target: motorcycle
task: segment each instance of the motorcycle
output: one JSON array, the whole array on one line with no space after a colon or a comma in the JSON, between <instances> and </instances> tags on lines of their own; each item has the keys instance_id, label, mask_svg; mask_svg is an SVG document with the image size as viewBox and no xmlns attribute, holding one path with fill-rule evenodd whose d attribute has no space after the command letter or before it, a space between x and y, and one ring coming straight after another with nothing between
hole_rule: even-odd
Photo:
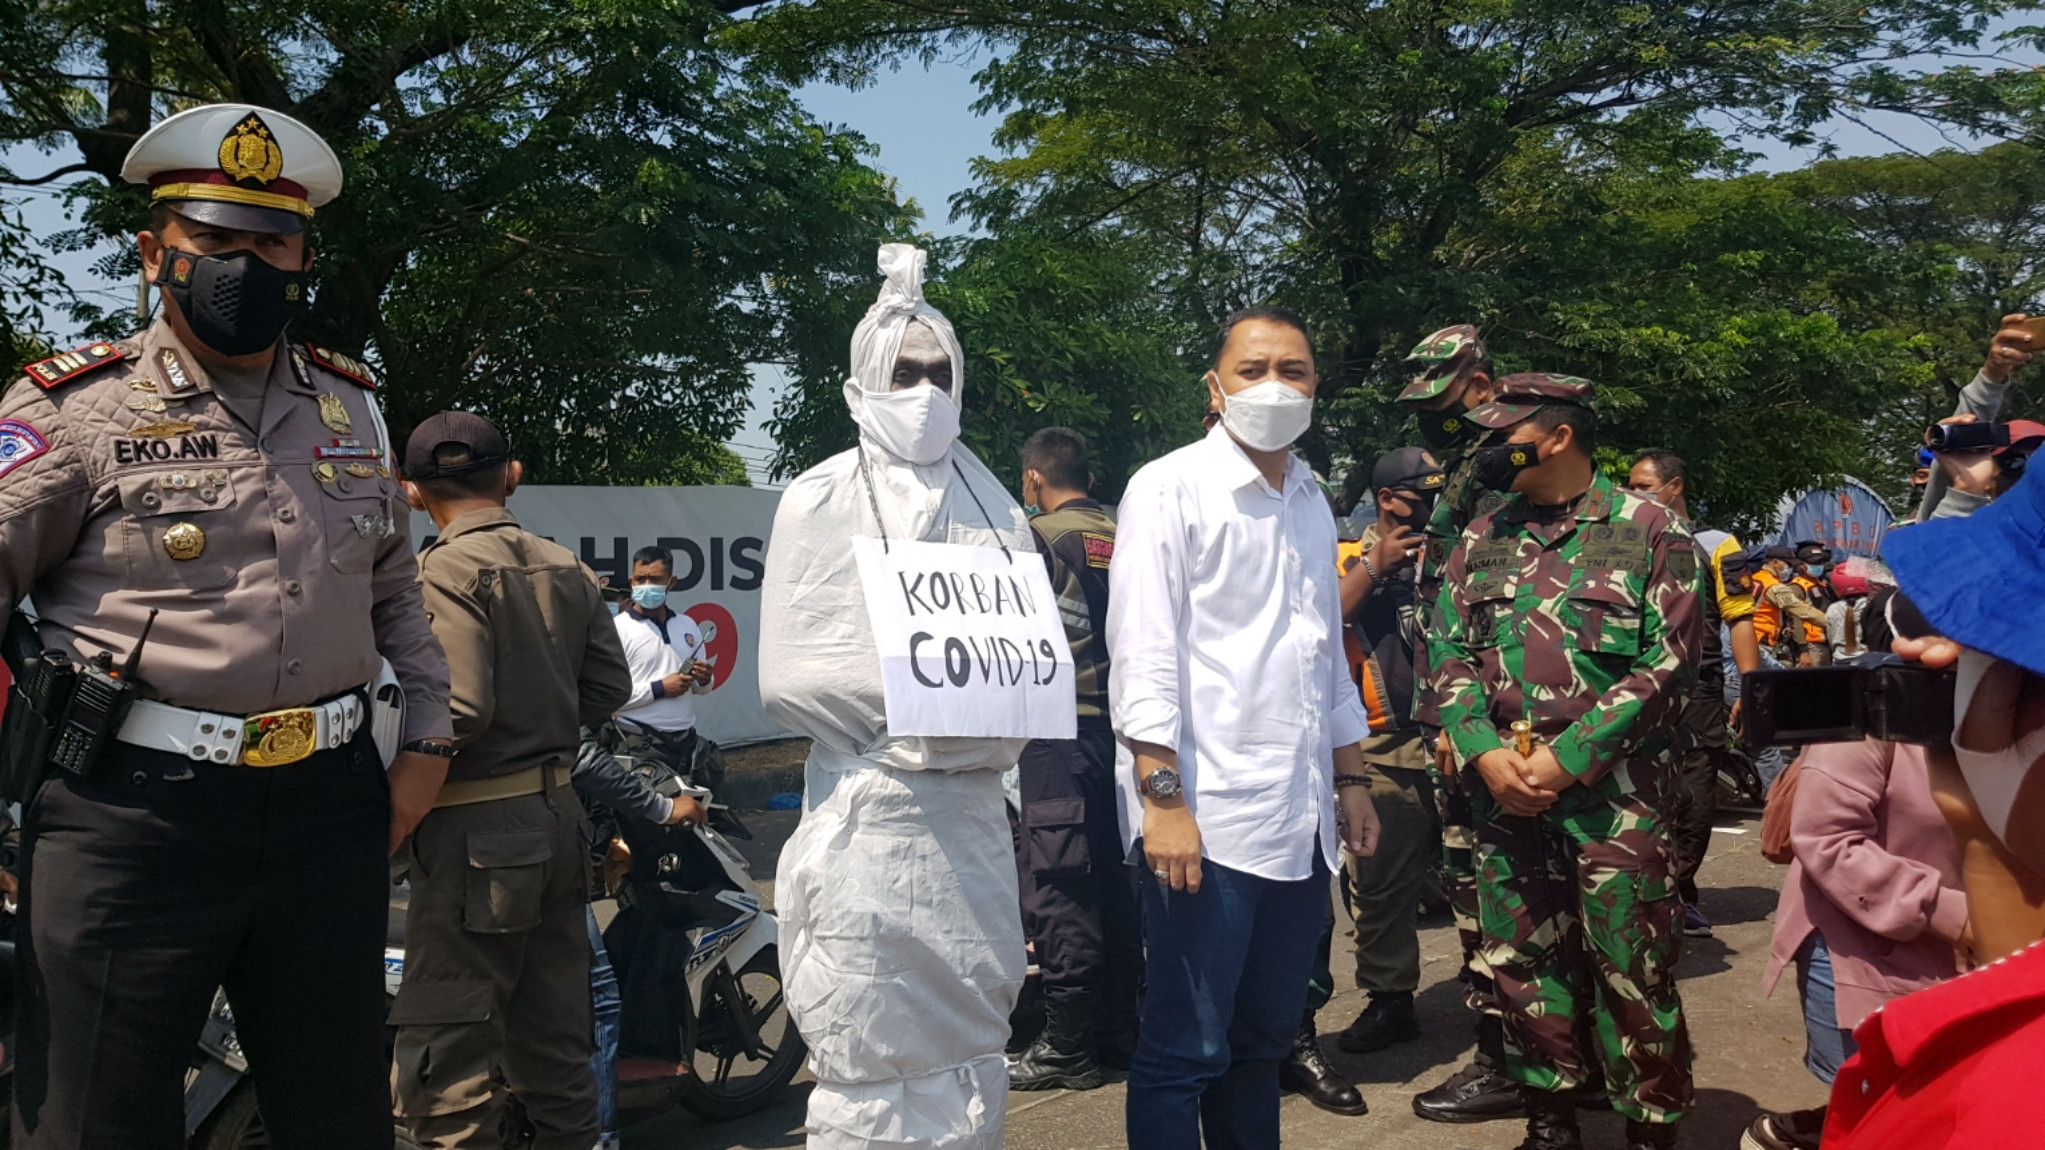
<instances>
[{"instance_id":1,"label":"motorcycle","mask_svg":"<svg viewBox=\"0 0 2045 1150\"><path fill-rule=\"evenodd\" d=\"M803 1064L807 1050L785 1009L778 959L778 925L750 874L750 866L726 836L751 837L734 813L659 764L629 764L664 794L695 796L709 808L711 827L653 827L620 819L608 839L605 893L616 897L620 908L603 935L622 989L617 1099L618 1125L626 1129L680 1107L705 1120L724 1121L754 1113L776 1102ZM189 1150L252 1150L270 1145L225 996L218 994L185 1089ZM405 966L404 923L409 890L400 884L392 895L384 963L387 1002L395 998ZM514 1096L507 1115L507 1147L527 1144L532 1133ZM400 1130L396 1150L415 1150Z\"/></svg>"}]
</instances>

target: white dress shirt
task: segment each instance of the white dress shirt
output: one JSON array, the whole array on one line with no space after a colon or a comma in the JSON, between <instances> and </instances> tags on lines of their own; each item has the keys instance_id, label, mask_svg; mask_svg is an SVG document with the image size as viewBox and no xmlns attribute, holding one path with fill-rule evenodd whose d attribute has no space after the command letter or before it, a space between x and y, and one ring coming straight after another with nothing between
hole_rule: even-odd
<instances>
[{"instance_id":1,"label":"white dress shirt","mask_svg":"<svg viewBox=\"0 0 2045 1150\"><path fill-rule=\"evenodd\" d=\"M697 723L692 695L708 693L708 689L692 682L681 694L656 697L655 684L703 655L703 640L697 624L688 616L671 610L665 624L665 635L661 624L628 608L620 611L614 620L632 677L633 694L618 712L618 717L642 726L669 732L691 731Z\"/></svg>"},{"instance_id":2,"label":"white dress shirt","mask_svg":"<svg viewBox=\"0 0 2045 1150\"><path fill-rule=\"evenodd\" d=\"M1331 871L1337 864L1332 756L1334 747L1357 743L1369 733L1367 716L1343 658L1334 518L1307 466L1289 457L1283 492L1273 489L1225 428L1218 425L1203 439L1147 465L1130 480L1118 511L1117 546L1111 569L1106 643L1115 654L1109 683L1125 846L1131 846L1142 828L1143 800L1136 790L1131 740L1175 748L1187 803L1199 826L1205 857L1222 866L1281 882L1309 879L1316 848Z\"/></svg>"}]
</instances>

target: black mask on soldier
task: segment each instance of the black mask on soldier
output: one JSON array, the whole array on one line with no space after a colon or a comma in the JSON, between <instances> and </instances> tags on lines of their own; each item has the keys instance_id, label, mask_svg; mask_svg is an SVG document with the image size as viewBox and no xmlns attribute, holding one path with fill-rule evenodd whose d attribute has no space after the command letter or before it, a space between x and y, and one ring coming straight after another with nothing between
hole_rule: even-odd
<instances>
[{"instance_id":1,"label":"black mask on soldier","mask_svg":"<svg viewBox=\"0 0 2045 1150\"><path fill-rule=\"evenodd\" d=\"M157 282L165 286L199 341L223 356L242 356L261 351L275 344L289 321L304 309L306 272L281 270L246 248L218 255L203 256L167 248Z\"/></svg>"},{"instance_id":2,"label":"black mask on soldier","mask_svg":"<svg viewBox=\"0 0 2045 1150\"><path fill-rule=\"evenodd\" d=\"M1473 467L1472 476L1477 483L1486 488L1503 493L1510 492L1518 476L1542 463L1535 442L1487 445L1473 450L1470 456Z\"/></svg>"},{"instance_id":3,"label":"black mask on soldier","mask_svg":"<svg viewBox=\"0 0 2045 1150\"><path fill-rule=\"evenodd\" d=\"M1445 450L1454 447L1470 437L1472 425L1467 417L1467 412L1459 405L1453 405L1447 410L1421 410L1416 413L1420 432L1424 440L1432 447L1438 450Z\"/></svg>"},{"instance_id":4,"label":"black mask on soldier","mask_svg":"<svg viewBox=\"0 0 2045 1150\"><path fill-rule=\"evenodd\" d=\"M1435 501L1434 497L1407 492L1402 495L1408 511L1395 517L1395 521L1399 524L1417 531L1423 530L1431 518Z\"/></svg>"}]
</instances>

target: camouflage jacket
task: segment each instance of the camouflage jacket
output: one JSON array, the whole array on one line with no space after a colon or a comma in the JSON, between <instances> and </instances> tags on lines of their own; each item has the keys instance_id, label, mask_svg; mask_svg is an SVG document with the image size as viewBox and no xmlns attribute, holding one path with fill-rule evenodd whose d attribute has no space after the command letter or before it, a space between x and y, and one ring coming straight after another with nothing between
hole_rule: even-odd
<instances>
[{"instance_id":1,"label":"camouflage jacket","mask_svg":"<svg viewBox=\"0 0 2045 1150\"><path fill-rule=\"evenodd\" d=\"M1500 732L1524 717L1570 773L1590 782L1628 759L1652 758L1668 745L1693 675L1701 643L1699 559L1689 531L1660 504L1621 491L1601 473L1573 507L1542 514L1518 495L1474 522L1449 557L1436 613L1442 624L1428 636L1443 728L1464 762L1505 745Z\"/></svg>"},{"instance_id":2,"label":"camouflage jacket","mask_svg":"<svg viewBox=\"0 0 2045 1150\"><path fill-rule=\"evenodd\" d=\"M1427 639L1437 628L1436 610L1443 584L1443 575L1450 556L1468 526L1478 515L1502 507L1503 497L1475 482L1472 454L1475 449L1505 439L1509 432L1472 426L1473 438L1435 453L1448 476L1423 533L1425 544L1419 567L1418 598L1422 639L1414 651L1416 695L1411 719L1426 727L1440 729L1439 702L1432 693L1432 660Z\"/></svg>"}]
</instances>

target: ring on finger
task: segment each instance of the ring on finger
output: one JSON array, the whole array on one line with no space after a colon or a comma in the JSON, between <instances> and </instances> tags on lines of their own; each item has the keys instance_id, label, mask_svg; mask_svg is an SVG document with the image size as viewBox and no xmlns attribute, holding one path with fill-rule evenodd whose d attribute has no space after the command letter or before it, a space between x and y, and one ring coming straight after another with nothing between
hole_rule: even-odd
<instances>
[{"instance_id":1,"label":"ring on finger","mask_svg":"<svg viewBox=\"0 0 2045 1150\"><path fill-rule=\"evenodd\" d=\"M1160 868L1153 871L1155 877L1161 881L1167 881L1170 877L1170 871Z\"/></svg>"}]
</instances>

